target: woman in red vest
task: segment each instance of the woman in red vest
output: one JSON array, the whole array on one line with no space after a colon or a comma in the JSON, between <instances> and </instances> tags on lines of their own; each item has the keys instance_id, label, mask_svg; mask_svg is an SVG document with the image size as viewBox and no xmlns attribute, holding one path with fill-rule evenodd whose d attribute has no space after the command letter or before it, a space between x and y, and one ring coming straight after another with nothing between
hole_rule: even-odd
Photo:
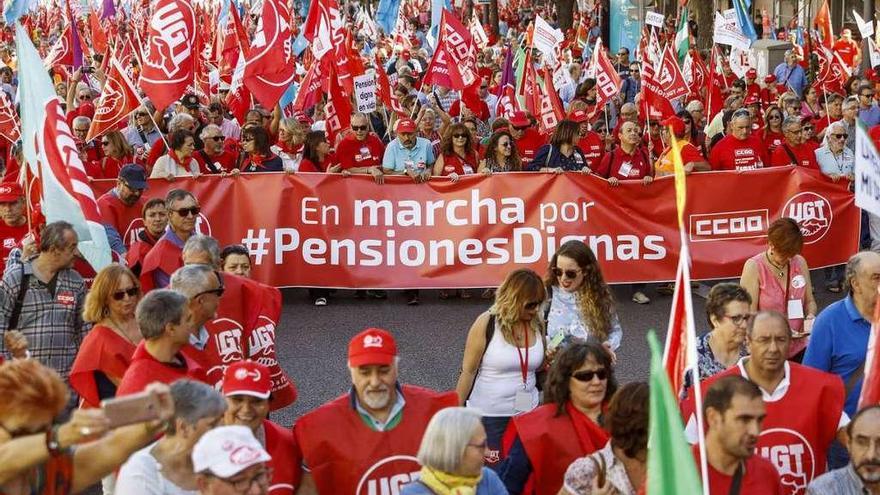
<instances>
[{"instance_id":1,"label":"woman in red vest","mask_svg":"<svg viewBox=\"0 0 880 495\"><path fill-rule=\"evenodd\" d=\"M117 131L113 131L104 135L101 139L101 144L104 156L100 159L86 164L86 169L87 175L93 179L116 179L120 170L124 165L132 163L139 163L135 160L133 149L121 132Z\"/></svg>"},{"instance_id":2,"label":"woman in red vest","mask_svg":"<svg viewBox=\"0 0 880 495\"><path fill-rule=\"evenodd\" d=\"M70 385L82 398L85 406L93 408L99 407L101 401L115 396L117 387L130 363L137 345L143 339L135 317L135 310L141 296L139 281L129 269L113 262L98 273L86 298L83 314L84 321L96 323L80 346L69 377Z\"/></svg>"},{"instance_id":3,"label":"woman in red vest","mask_svg":"<svg viewBox=\"0 0 880 495\"><path fill-rule=\"evenodd\" d=\"M610 437L602 428L605 406L617 387L613 372L611 356L601 342L591 339L586 341L577 341L566 348L558 355L550 370L544 392L544 404L531 412L513 417L505 435L503 452L507 454L498 471L510 494L556 495L560 490L567 467L576 459L590 454L605 446Z\"/></svg>"}]
</instances>

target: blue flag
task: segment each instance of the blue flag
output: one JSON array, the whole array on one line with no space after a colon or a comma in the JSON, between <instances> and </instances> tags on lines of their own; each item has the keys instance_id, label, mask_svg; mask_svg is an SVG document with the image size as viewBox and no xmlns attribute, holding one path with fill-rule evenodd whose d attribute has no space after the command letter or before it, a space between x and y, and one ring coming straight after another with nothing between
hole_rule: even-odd
<instances>
[{"instance_id":1,"label":"blue flag","mask_svg":"<svg viewBox=\"0 0 880 495\"><path fill-rule=\"evenodd\" d=\"M755 30L754 25L748 14L749 9L751 6L751 0L733 0L733 4L736 14L737 20L744 35L754 41L757 39L757 34Z\"/></svg>"},{"instance_id":2,"label":"blue flag","mask_svg":"<svg viewBox=\"0 0 880 495\"><path fill-rule=\"evenodd\" d=\"M400 0L380 0L376 13L376 22L383 30L386 34L390 34L396 22L400 5Z\"/></svg>"},{"instance_id":3,"label":"blue flag","mask_svg":"<svg viewBox=\"0 0 880 495\"><path fill-rule=\"evenodd\" d=\"M31 4L35 3L35 0L10 0L3 12L7 24L11 25L26 13L30 9Z\"/></svg>"}]
</instances>

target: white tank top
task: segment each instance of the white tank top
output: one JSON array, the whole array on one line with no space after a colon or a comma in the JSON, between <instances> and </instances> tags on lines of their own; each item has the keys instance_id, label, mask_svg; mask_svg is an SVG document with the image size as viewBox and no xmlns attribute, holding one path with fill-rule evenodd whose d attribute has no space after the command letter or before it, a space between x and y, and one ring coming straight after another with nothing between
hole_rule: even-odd
<instances>
[{"instance_id":1,"label":"white tank top","mask_svg":"<svg viewBox=\"0 0 880 495\"><path fill-rule=\"evenodd\" d=\"M509 417L518 413L514 406L516 393L523 390L523 383L520 358L524 356L522 351L505 340L496 319L495 330L491 340L488 344L469 399L465 405L480 410L484 416L499 417ZM530 334L528 354L528 370L525 390L532 398L530 410L539 405L539 392L536 387L535 371L542 366L544 358L544 345L540 336L533 340Z\"/></svg>"}]
</instances>

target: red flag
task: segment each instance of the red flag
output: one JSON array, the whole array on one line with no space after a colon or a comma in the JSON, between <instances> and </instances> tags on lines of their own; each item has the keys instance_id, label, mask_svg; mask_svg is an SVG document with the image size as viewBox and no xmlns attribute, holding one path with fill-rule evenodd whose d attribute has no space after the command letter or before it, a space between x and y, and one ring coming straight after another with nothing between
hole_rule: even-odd
<instances>
[{"instance_id":1,"label":"red flag","mask_svg":"<svg viewBox=\"0 0 880 495\"><path fill-rule=\"evenodd\" d=\"M120 122L139 107L140 103L135 89L117 61L111 57L108 66L105 83L103 87L101 96L95 107L95 114L88 132L87 140L91 140L114 128Z\"/></svg>"},{"instance_id":2,"label":"red flag","mask_svg":"<svg viewBox=\"0 0 880 495\"><path fill-rule=\"evenodd\" d=\"M831 17L827 0L824 0L821 7L817 12L813 20L813 23L822 35L821 44L830 49L832 48L834 41Z\"/></svg>"},{"instance_id":3,"label":"red flag","mask_svg":"<svg viewBox=\"0 0 880 495\"><path fill-rule=\"evenodd\" d=\"M525 100L526 111L532 115L540 115L541 103L541 91L537 83L537 76L533 66L530 64L525 67L523 74L523 80L522 89Z\"/></svg>"},{"instance_id":4,"label":"red flag","mask_svg":"<svg viewBox=\"0 0 880 495\"><path fill-rule=\"evenodd\" d=\"M313 62L310 67L301 83L293 104L294 111L303 111L312 108L320 99L322 95L322 63ZM385 78L387 82L387 75Z\"/></svg>"},{"instance_id":5,"label":"red flag","mask_svg":"<svg viewBox=\"0 0 880 495\"><path fill-rule=\"evenodd\" d=\"M880 344L878 344L880 332L880 298L877 299L874 310L874 322L871 326L871 331L868 343L866 359L864 369L864 376L857 409L859 410L867 406L880 404Z\"/></svg>"},{"instance_id":6,"label":"red flag","mask_svg":"<svg viewBox=\"0 0 880 495\"><path fill-rule=\"evenodd\" d=\"M274 108L293 80L295 68L291 44L290 19L290 12L284 0L264 0L261 24L248 53L245 67L244 84L261 104L268 109Z\"/></svg>"},{"instance_id":7,"label":"red flag","mask_svg":"<svg viewBox=\"0 0 880 495\"><path fill-rule=\"evenodd\" d=\"M374 64L377 77L377 95L387 109L392 107L392 98L393 94L391 90L389 80L378 57L377 53L374 58Z\"/></svg>"},{"instance_id":8,"label":"red flag","mask_svg":"<svg viewBox=\"0 0 880 495\"><path fill-rule=\"evenodd\" d=\"M108 44L107 37L101 24L100 19L94 9L89 15L89 22L91 33L91 38L95 52L105 53L109 45Z\"/></svg>"},{"instance_id":9,"label":"red flag","mask_svg":"<svg viewBox=\"0 0 880 495\"><path fill-rule=\"evenodd\" d=\"M672 100L687 95L689 90L676 60L677 56L673 52L672 44L668 43L663 53L658 78L658 82L664 93L667 99Z\"/></svg>"},{"instance_id":10,"label":"red flag","mask_svg":"<svg viewBox=\"0 0 880 495\"><path fill-rule=\"evenodd\" d=\"M71 32L72 26L70 22L68 25L50 49L45 58L44 66L50 68L56 65L72 66L74 62L73 52L71 44L72 36Z\"/></svg>"},{"instance_id":11,"label":"red flag","mask_svg":"<svg viewBox=\"0 0 880 495\"><path fill-rule=\"evenodd\" d=\"M5 91L0 91L0 135L14 144L20 139L20 124L18 116L12 104Z\"/></svg>"},{"instance_id":12,"label":"red flag","mask_svg":"<svg viewBox=\"0 0 880 495\"><path fill-rule=\"evenodd\" d=\"M195 23L195 14L190 0L158 0L150 22L143 51L143 65L139 84L157 109L164 109L180 98L194 77Z\"/></svg>"},{"instance_id":13,"label":"red flag","mask_svg":"<svg viewBox=\"0 0 880 495\"><path fill-rule=\"evenodd\" d=\"M423 87L433 84L446 87L455 90L463 89L465 85L461 78L461 76L449 53L445 43L439 43L425 72L422 82Z\"/></svg>"},{"instance_id":14,"label":"red flag","mask_svg":"<svg viewBox=\"0 0 880 495\"><path fill-rule=\"evenodd\" d=\"M709 79L709 70L698 51L691 49L685 63L688 67L687 70L683 70L683 74L686 82L691 93L699 95Z\"/></svg>"},{"instance_id":15,"label":"red flag","mask_svg":"<svg viewBox=\"0 0 880 495\"><path fill-rule=\"evenodd\" d=\"M602 40L599 38L593 51L593 61L597 92L595 108L591 117L604 109L605 105L611 98L619 93L622 82L619 75L602 47Z\"/></svg>"},{"instance_id":16,"label":"red flag","mask_svg":"<svg viewBox=\"0 0 880 495\"><path fill-rule=\"evenodd\" d=\"M303 27L303 35L311 44L311 50L317 60L321 60L325 54L333 50L336 45L343 43L341 31L343 24L337 0L318 0L312 2L306 21Z\"/></svg>"},{"instance_id":17,"label":"red flag","mask_svg":"<svg viewBox=\"0 0 880 495\"><path fill-rule=\"evenodd\" d=\"M642 86L641 90L643 99L640 105L640 113L646 113L645 118L646 122L649 118L664 119L673 116L675 112L656 79L654 66L646 60L642 60Z\"/></svg>"},{"instance_id":18,"label":"red flag","mask_svg":"<svg viewBox=\"0 0 880 495\"><path fill-rule=\"evenodd\" d=\"M329 79L328 98L325 108L326 119L325 117L328 142L332 143L336 142L336 136L349 127L352 108L349 98L343 91L338 81L333 65L331 63L328 75Z\"/></svg>"},{"instance_id":19,"label":"red flag","mask_svg":"<svg viewBox=\"0 0 880 495\"><path fill-rule=\"evenodd\" d=\"M540 121L544 125L548 132L556 127L559 122L565 118L565 112L562 103L554 86L552 76L550 72L549 67L545 66L543 70L544 84L544 94Z\"/></svg>"},{"instance_id":20,"label":"red flag","mask_svg":"<svg viewBox=\"0 0 880 495\"><path fill-rule=\"evenodd\" d=\"M240 124L244 124L246 113L252 108L252 100L251 93L243 83L244 68L245 62L243 57L240 57L236 68L233 74L229 92L226 98L226 105L230 112Z\"/></svg>"}]
</instances>

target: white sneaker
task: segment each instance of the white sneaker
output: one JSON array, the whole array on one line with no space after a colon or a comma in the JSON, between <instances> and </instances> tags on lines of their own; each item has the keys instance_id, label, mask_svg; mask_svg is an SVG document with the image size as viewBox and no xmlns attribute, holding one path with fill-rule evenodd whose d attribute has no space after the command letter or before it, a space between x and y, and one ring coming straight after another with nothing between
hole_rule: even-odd
<instances>
[{"instance_id":1,"label":"white sneaker","mask_svg":"<svg viewBox=\"0 0 880 495\"><path fill-rule=\"evenodd\" d=\"M327 298L323 297L320 297L315 300L314 305L317 306L326 306L328 303Z\"/></svg>"},{"instance_id":2,"label":"white sneaker","mask_svg":"<svg viewBox=\"0 0 880 495\"><path fill-rule=\"evenodd\" d=\"M634 293L632 297L632 301L638 304L646 304L650 303L650 299L642 292L640 291L635 293Z\"/></svg>"}]
</instances>

